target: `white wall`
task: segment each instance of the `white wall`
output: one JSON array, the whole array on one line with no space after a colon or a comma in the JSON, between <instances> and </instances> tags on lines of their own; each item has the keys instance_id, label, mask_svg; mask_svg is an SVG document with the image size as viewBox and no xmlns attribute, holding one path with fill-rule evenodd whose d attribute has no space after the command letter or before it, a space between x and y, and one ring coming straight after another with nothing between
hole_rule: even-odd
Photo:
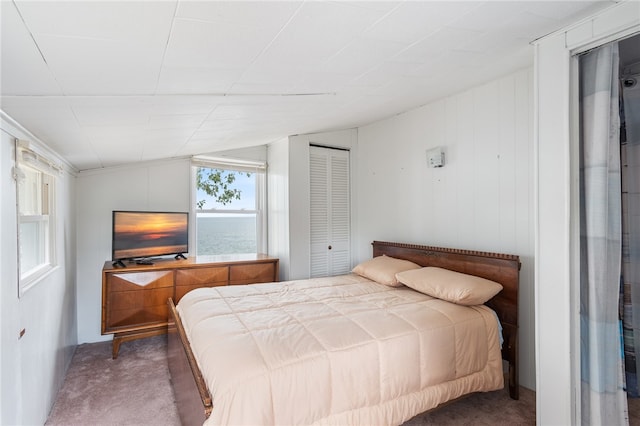
<instances>
[{"instance_id":1,"label":"white wall","mask_svg":"<svg viewBox=\"0 0 640 426\"><path fill-rule=\"evenodd\" d=\"M1 272L0 301L0 424L44 424L63 380L76 346L75 297L76 280L75 207L75 178L69 166L56 180L55 196L56 218L56 249L58 266L18 299L16 194L12 171L14 156L14 137L28 141L33 149L57 161L63 161L9 118L2 116L0 136L0 183L2 198L0 209L0 268ZM26 333L19 339L19 333L23 328Z\"/></svg>"},{"instance_id":2,"label":"white wall","mask_svg":"<svg viewBox=\"0 0 640 426\"><path fill-rule=\"evenodd\" d=\"M191 203L190 184L191 168L189 159L181 159L147 163L139 163L135 165L80 172L77 179L77 273L78 277L77 294L78 343L93 342L112 339L111 335L101 336L101 272L105 261L111 260L112 210L190 211Z\"/></svg>"},{"instance_id":3,"label":"white wall","mask_svg":"<svg viewBox=\"0 0 640 426\"><path fill-rule=\"evenodd\" d=\"M535 386L534 336L533 218L532 70L526 69L467 91L359 129L358 136L357 218L359 230L357 234L358 261L371 258L371 241L382 240L517 254L522 262L520 277L520 383L532 390ZM426 149L442 146L445 152L445 167L427 168Z\"/></svg>"},{"instance_id":4,"label":"white wall","mask_svg":"<svg viewBox=\"0 0 640 426\"><path fill-rule=\"evenodd\" d=\"M286 280L290 276L289 247L289 175L289 140L286 138L267 145L267 161L268 165L267 182L268 235L268 254L279 258L279 280Z\"/></svg>"},{"instance_id":5,"label":"white wall","mask_svg":"<svg viewBox=\"0 0 640 426\"><path fill-rule=\"evenodd\" d=\"M537 41L535 48L535 112L536 144L535 164L537 230L535 235L536 271L536 306L537 406L537 424L580 424L580 419L577 389L579 389L579 361L576 350L579 337L577 268L578 250L576 229L579 218L577 187L577 128L572 120L575 116L577 75L573 67L575 60L572 55L640 30L640 2L622 2L587 19Z\"/></svg>"}]
</instances>

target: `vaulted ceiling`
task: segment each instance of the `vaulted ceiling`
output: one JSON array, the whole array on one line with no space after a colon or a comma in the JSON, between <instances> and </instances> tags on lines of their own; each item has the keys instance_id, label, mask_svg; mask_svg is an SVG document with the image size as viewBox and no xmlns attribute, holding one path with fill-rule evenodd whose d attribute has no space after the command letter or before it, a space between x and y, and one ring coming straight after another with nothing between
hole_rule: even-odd
<instances>
[{"instance_id":1,"label":"vaulted ceiling","mask_svg":"<svg viewBox=\"0 0 640 426\"><path fill-rule=\"evenodd\" d=\"M1 1L1 109L81 171L140 161L186 156L267 143L291 135L358 127L408 110L532 64L533 56L531 41L607 6L614 1L139 1Z\"/></svg>"}]
</instances>

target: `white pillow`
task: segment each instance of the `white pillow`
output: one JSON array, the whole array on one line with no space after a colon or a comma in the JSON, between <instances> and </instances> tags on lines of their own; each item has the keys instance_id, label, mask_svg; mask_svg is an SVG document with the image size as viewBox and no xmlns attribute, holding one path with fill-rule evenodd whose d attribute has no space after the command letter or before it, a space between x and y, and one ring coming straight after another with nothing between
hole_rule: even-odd
<instances>
[{"instance_id":1,"label":"white pillow","mask_svg":"<svg viewBox=\"0 0 640 426\"><path fill-rule=\"evenodd\" d=\"M410 261L399 259L384 255L360 263L351 271L357 274L384 285L396 287L401 285L396 278L396 274L403 271L420 268L420 266Z\"/></svg>"},{"instance_id":2,"label":"white pillow","mask_svg":"<svg viewBox=\"0 0 640 426\"><path fill-rule=\"evenodd\" d=\"M490 299L503 289L502 285L496 282L476 276L461 273L437 267L425 267L420 269L404 271L395 275L399 282L411 288L427 295L461 305L479 305L484 303Z\"/></svg>"}]
</instances>

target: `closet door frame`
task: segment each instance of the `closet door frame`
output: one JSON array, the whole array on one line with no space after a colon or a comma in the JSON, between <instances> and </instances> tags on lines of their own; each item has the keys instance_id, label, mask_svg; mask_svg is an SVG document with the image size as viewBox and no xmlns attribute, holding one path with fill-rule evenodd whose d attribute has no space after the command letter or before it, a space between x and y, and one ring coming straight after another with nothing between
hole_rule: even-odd
<instances>
[{"instance_id":1,"label":"closet door frame","mask_svg":"<svg viewBox=\"0 0 640 426\"><path fill-rule=\"evenodd\" d=\"M361 179L359 175L358 154L358 129L347 129L338 131L290 136L286 142L288 152L286 177L288 188L286 196L287 200L285 212L288 219L288 224L283 242L288 247L286 256L288 261L281 261L282 269L281 279L305 279L310 277L310 219L309 150L311 145L319 145L327 147L348 149L350 153L350 176L351 186L350 191L351 227L351 268L359 261L365 260L371 257L371 241L377 238L370 235L360 236L358 230L358 187L357 182Z\"/></svg>"}]
</instances>

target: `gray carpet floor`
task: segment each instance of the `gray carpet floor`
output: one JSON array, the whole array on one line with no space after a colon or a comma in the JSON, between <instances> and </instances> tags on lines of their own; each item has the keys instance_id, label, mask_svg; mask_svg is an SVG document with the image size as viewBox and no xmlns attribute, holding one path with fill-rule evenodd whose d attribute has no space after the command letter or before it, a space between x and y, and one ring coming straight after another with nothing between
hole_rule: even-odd
<instances>
[{"instance_id":1,"label":"gray carpet floor","mask_svg":"<svg viewBox=\"0 0 640 426\"><path fill-rule=\"evenodd\" d=\"M56 400L46 424L51 425L180 425L171 385L167 362L167 350L166 335L123 343L119 355L114 361L111 356L111 342L104 342L79 345L76 349L62 387L58 393Z\"/></svg>"},{"instance_id":2,"label":"gray carpet floor","mask_svg":"<svg viewBox=\"0 0 640 426\"><path fill-rule=\"evenodd\" d=\"M168 371L166 352L166 335L124 343L121 347L119 356L115 361L111 357L111 342L106 342L78 345L66 377L46 424L53 425L180 425ZM507 390L476 394L428 413L421 414L406 422L404 426L436 425L535 425L535 393L522 387L519 401L510 400Z\"/></svg>"}]
</instances>

